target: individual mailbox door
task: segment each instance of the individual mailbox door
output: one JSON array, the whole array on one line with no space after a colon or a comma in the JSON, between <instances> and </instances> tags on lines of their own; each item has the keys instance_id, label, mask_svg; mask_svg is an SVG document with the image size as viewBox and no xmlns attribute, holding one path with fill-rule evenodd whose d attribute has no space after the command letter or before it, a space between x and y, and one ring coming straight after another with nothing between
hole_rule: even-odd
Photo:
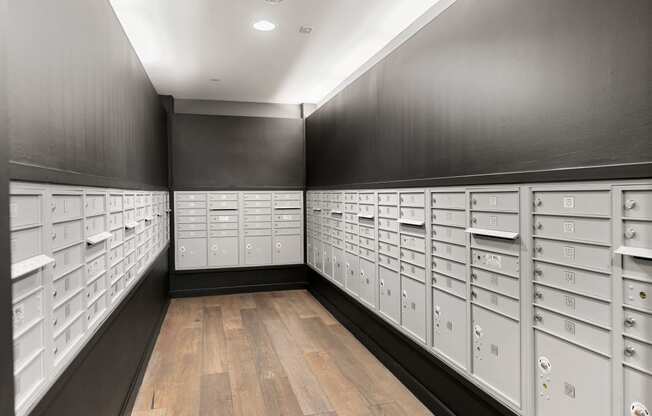
<instances>
[{"instance_id":1,"label":"individual mailbox door","mask_svg":"<svg viewBox=\"0 0 652 416\"><path fill-rule=\"evenodd\" d=\"M318 240L314 240L313 243L313 250L314 264L317 269L322 270L323 270L323 259L322 242Z\"/></svg>"},{"instance_id":2,"label":"individual mailbox door","mask_svg":"<svg viewBox=\"0 0 652 416\"><path fill-rule=\"evenodd\" d=\"M577 243L536 238L534 244L534 254L535 258L545 259L573 266L585 267L607 272L611 270L611 251L609 247L599 246Z\"/></svg>"},{"instance_id":3,"label":"individual mailbox door","mask_svg":"<svg viewBox=\"0 0 652 416\"><path fill-rule=\"evenodd\" d=\"M274 264L293 264L301 262L301 236L297 235L278 235L274 237Z\"/></svg>"},{"instance_id":4,"label":"individual mailbox door","mask_svg":"<svg viewBox=\"0 0 652 416\"><path fill-rule=\"evenodd\" d=\"M381 266L379 268L379 287L380 291L379 302L379 309L381 313L395 323L400 325L401 307L400 279L397 272Z\"/></svg>"},{"instance_id":5,"label":"individual mailbox door","mask_svg":"<svg viewBox=\"0 0 652 416\"><path fill-rule=\"evenodd\" d=\"M309 237L307 238L306 249L307 263L312 266L315 266L314 258L313 243L314 239L313 237Z\"/></svg>"},{"instance_id":6,"label":"individual mailbox door","mask_svg":"<svg viewBox=\"0 0 652 416\"><path fill-rule=\"evenodd\" d=\"M535 368L536 392L535 396L536 416L578 415L583 414L595 416L611 416L611 365L609 359L576 346L565 341L544 333L536 332L535 337Z\"/></svg>"},{"instance_id":7,"label":"individual mailbox door","mask_svg":"<svg viewBox=\"0 0 652 416\"><path fill-rule=\"evenodd\" d=\"M598 190L594 191L543 191L534 193L534 212L539 213L566 214L567 215L582 216L586 215L590 216L597 215L606 216L610 215L611 209L611 194L607 191Z\"/></svg>"},{"instance_id":8,"label":"individual mailbox door","mask_svg":"<svg viewBox=\"0 0 652 416\"><path fill-rule=\"evenodd\" d=\"M331 245L327 243L322 243L323 272L330 278L332 278L333 269L332 258L332 250Z\"/></svg>"},{"instance_id":9,"label":"individual mailbox door","mask_svg":"<svg viewBox=\"0 0 652 416\"><path fill-rule=\"evenodd\" d=\"M423 342L426 340L426 301L425 284L403 276L401 280L402 288L402 324L403 328Z\"/></svg>"},{"instance_id":10,"label":"individual mailbox door","mask_svg":"<svg viewBox=\"0 0 652 416\"><path fill-rule=\"evenodd\" d=\"M252 236L250 237L245 237L245 264L250 265L255 265L268 264L272 263L272 236Z\"/></svg>"},{"instance_id":11,"label":"individual mailbox door","mask_svg":"<svg viewBox=\"0 0 652 416\"><path fill-rule=\"evenodd\" d=\"M612 280L609 275L602 274L549 263L534 261L534 280L541 283L568 290L576 293L580 293L605 299L611 299L611 288Z\"/></svg>"},{"instance_id":12,"label":"individual mailbox door","mask_svg":"<svg viewBox=\"0 0 652 416\"><path fill-rule=\"evenodd\" d=\"M235 266L239 264L239 253L238 246L239 244L238 237L224 237L220 238L210 238L208 241L208 266L216 267L223 266Z\"/></svg>"},{"instance_id":13,"label":"individual mailbox door","mask_svg":"<svg viewBox=\"0 0 652 416\"><path fill-rule=\"evenodd\" d=\"M465 300L433 288L433 348L440 353L458 365L462 368L466 369L467 365L468 325L467 308Z\"/></svg>"},{"instance_id":14,"label":"individual mailbox door","mask_svg":"<svg viewBox=\"0 0 652 416\"><path fill-rule=\"evenodd\" d=\"M207 264L207 254L206 239L202 238L193 238L189 239L181 239L177 241L176 258L176 262L177 268L194 268L205 267Z\"/></svg>"},{"instance_id":15,"label":"individual mailbox door","mask_svg":"<svg viewBox=\"0 0 652 416\"><path fill-rule=\"evenodd\" d=\"M345 286L348 291L355 295L359 295L360 285L358 259L357 255L347 252L345 254L345 267L346 273Z\"/></svg>"},{"instance_id":16,"label":"individual mailbox door","mask_svg":"<svg viewBox=\"0 0 652 416\"><path fill-rule=\"evenodd\" d=\"M624 399L624 416L640 415L645 416L651 413L645 413L645 410L652 412L652 375L645 374L629 367L624 367L623 381Z\"/></svg>"},{"instance_id":17,"label":"individual mailbox door","mask_svg":"<svg viewBox=\"0 0 652 416\"><path fill-rule=\"evenodd\" d=\"M624 322L624 331L626 335L643 340L651 344L652 344L652 314L648 314L644 312L631 309L625 309L623 318Z\"/></svg>"},{"instance_id":18,"label":"individual mailbox door","mask_svg":"<svg viewBox=\"0 0 652 416\"><path fill-rule=\"evenodd\" d=\"M518 322L494 313L476 305L472 305L473 360L472 365L474 375L496 391L516 404L520 404L521 396L521 379L520 374L521 368L520 331Z\"/></svg>"},{"instance_id":19,"label":"individual mailbox door","mask_svg":"<svg viewBox=\"0 0 652 416\"><path fill-rule=\"evenodd\" d=\"M333 252L332 256L333 260L333 279L340 285L344 285L346 269L345 268L344 253L342 249L333 246Z\"/></svg>"},{"instance_id":20,"label":"individual mailbox door","mask_svg":"<svg viewBox=\"0 0 652 416\"><path fill-rule=\"evenodd\" d=\"M635 307L645 309L652 312L652 283L630 279L623 279L623 303Z\"/></svg>"},{"instance_id":21,"label":"individual mailbox door","mask_svg":"<svg viewBox=\"0 0 652 416\"><path fill-rule=\"evenodd\" d=\"M359 258L360 278L361 289L360 292L361 299L368 305L374 308L376 307L376 290L377 286L376 273L376 264L364 258Z\"/></svg>"}]
</instances>

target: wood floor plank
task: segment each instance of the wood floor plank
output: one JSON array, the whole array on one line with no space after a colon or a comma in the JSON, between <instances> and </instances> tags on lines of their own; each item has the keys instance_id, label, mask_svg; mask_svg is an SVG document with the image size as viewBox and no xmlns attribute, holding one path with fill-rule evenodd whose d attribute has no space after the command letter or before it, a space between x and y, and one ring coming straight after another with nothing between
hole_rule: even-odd
<instances>
[{"instance_id":1,"label":"wood floor plank","mask_svg":"<svg viewBox=\"0 0 652 416\"><path fill-rule=\"evenodd\" d=\"M217 374L205 374L201 376L200 400L199 411L199 416L233 416L233 406L230 379L228 373L219 373Z\"/></svg>"},{"instance_id":2,"label":"wood floor plank","mask_svg":"<svg viewBox=\"0 0 652 416\"><path fill-rule=\"evenodd\" d=\"M405 412L401 406L395 402L386 403L377 405L370 406L370 409L373 415L374 416L409 416L409 414Z\"/></svg>"},{"instance_id":3,"label":"wood floor plank","mask_svg":"<svg viewBox=\"0 0 652 416\"><path fill-rule=\"evenodd\" d=\"M237 416L252 416L265 415L265 406L263 396L258 378L254 360L254 354L248 337L246 333L243 329L231 329L225 331L227 338L228 370L231 382L231 388L233 399L233 413Z\"/></svg>"},{"instance_id":4,"label":"wood floor plank","mask_svg":"<svg viewBox=\"0 0 652 416\"><path fill-rule=\"evenodd\" d=\"M222 315L224 326L225 331L233 330L242 329L242 321L240 311L241 310L240 303L240 299L238 295L225 295L223 300L222 307Z\"/></svg>"},{"instance_id":5,"label":"wood floor plank","mask_svg":"<svg viewBox=\"0 0 652 416\"><path fill-rule=\"evenodd\" d=\"M274 299L274 304L280 318L288 330L294 342L301 348L302 352L315 352L321 350L318 343L313 339L303 330L300 317L293 305L292 299L288 295L288 297Z\"/></svg>"},{"instance_id":6,"label":"wood floor plank","mask_svg":"<svg viewBox=\"0 0 652 416\"><path fill-rule=\"evenodd\" d=\"M203 328L202 351L202 374L207 374L222 373L227 371L227 360L226 339L223 326L222 311L220 307L204 307Z\"/></svg>"}]
</instances>

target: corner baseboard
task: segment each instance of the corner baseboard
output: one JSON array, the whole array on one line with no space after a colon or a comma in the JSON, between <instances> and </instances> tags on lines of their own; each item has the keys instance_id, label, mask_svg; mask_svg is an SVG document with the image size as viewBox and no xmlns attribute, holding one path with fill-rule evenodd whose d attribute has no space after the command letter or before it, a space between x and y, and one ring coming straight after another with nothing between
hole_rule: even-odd
<instances>
[{"instance_id":1,"label":"corner baseboard","mask_svg":"<svg viewBox=\"0 0 652 416\"><path fill-rule=\"evenodd\" d=\"M297 282L277 283L264 284L266 283L247 285L242 285L223 287L202 288L188 289L170 290L170 298L177 298L203 296L210 296L243 293L250 293L268 291L279 291L286 290L305 289L308 287L308 283L304 281Z\"/></svg>"}]
</instances>

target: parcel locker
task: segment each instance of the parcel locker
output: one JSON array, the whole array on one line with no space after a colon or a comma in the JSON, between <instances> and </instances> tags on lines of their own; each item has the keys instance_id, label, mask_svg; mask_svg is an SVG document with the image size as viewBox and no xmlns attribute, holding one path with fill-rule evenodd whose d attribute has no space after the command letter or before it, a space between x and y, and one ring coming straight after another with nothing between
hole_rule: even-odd
<instances>
[{"instance_id":1,"label":"parcel locker","mask_svg":"<svg viewBox=\"0 0 652 416\"><path fill-rule=\"evenodd\" d=\"M239 242L238 237L224 237L220 238L208 238L208 260L207 264L209 267L230 266L238 265L239 261L239 248L238 250Z\"/></svg>"},{"instance_id":2,"label":"parcel locker","mask_svg":"<svg viewBox=\"0 0 652 416\"><path fill-rule=\"evenodd\" d=\"M349 252L345 252L345 269L346 275L345 282L345 286L348 291L355 295L359 295L360 287L359 268L358 259L357 255Z\"/></svg>"},{"instance_id":3,"label":"parcel locker","mask_svg":"<svg viewBox=\"0 0 652 416\"><path fill-rule=\"evenodd\" d=\"M400 278L398 272L389 269L381 265L378 269L379 291L379 305L378 305L380 313L388 318L396 324L400 324L401 320L401 303Z\"/></svg>"},{"instance_id":4,"label":"parcel locker","mask_svg":"<svg viewBox=\"0 0 652 416\"><path fill-rule=\"evenodd\" d=\"M520 331L519 322L495 313L476 305L472 305L472 331L473 343L472 370L474 375L493 389L507 398L515 404L519 404L521 399L521 366Z\"/></svg>"},{"instance_id":5,"label":"parcel locker","mask_svg":"<svg viewBox=\"0 0 652 416\"><path fill-rule=\"evenodd\" d=\"M205 238L194 238L192 239L180 239L177 241L176 258L176 264L177 268L194 268L205 267L207 264L207 243Z\"/></svg>"},{"instance_id":6,"label":"parcel locker","mask_svg":"<svg viewBox=\"0 0 652 416\"><path fill-rule=\"evenodd\" d=\"M360 286L359 294L363 302L374 308L376 307L376 290L377 286L376 271L376 264L364 258L360 257L359 260Z\"/></svg>"},{"instance_id":7,"label":"parcel locker","mask_svg":"<svg viewBox=\"0 0 652 416\"><path fill-rule=\"evenodd\" d=\"M426 287L424 283L412 279L408 277L401 276L402 303L401 324L406 331L417 338L422 342L426 342Z\"/></svg>"},{"instance_id":8,"label":"parcel locker","mask_svg":"<svg viewBox=\"0 0 652 416\"><path fill-rule=\"evenodd\" d=\"M244 258L245 256L245 264L250 265L263 265L272 263L272 236L251 236L244 239L245 249Z\"/></svg>"},{"instance_id":9,"label":"parcel locker","mask_svg":"<svg viewBox=\"0 0 652 416\"><path fill-rule=\"evenodd\" d=\"M432 344L434 349L461 367L467 369L467 354L468 336L469 332L468 328L467 305L464 299L433 288L433 335Z\"/></svg>"},{"instance_id":10,"label":"parcel locker","mask_svg":"<svg viewBox=\"0 0 652 416\"><path fill-rule=\"evenodd\" d=\"M611 364L609 359L545 333L537 331L534 338L535 390L535 416L578 415L582 414L598 416L612 416L611 387Z\"/></svg>"},{"instance_id":11,"label":"parcel locker","mask_svg":"<svg viewBox=\"0 0 652 416\"><path fill-rule=\"evenodd\" d=\"M623 369L623 387L624 403L623 416L649 416L652 411L652 374L647 374L625 366Z\"/></svg>"},{"instance_id":12,"label":"parcel locker","mask_svg":"<svg viewBox=\"0 0 652 416\"><path fill-rule=\"evenodd\" d=\"M333 270L333 277L334 281L343 286L345 281L345 277L346 269L345 271L344 251L340 248L334 246L332 250Z\"/></svg>"},{"instance_id":13,"label":"parcel locker","mask_svg":"<svg viewBox=\"0 0 652 416\"><path fill-rule=\"evenodd\" d=\"M302 249L301 244L301 235L278 235L274 237L274 264L293 264L301 262L301 253Z\"/></svg>"}]
</instances>

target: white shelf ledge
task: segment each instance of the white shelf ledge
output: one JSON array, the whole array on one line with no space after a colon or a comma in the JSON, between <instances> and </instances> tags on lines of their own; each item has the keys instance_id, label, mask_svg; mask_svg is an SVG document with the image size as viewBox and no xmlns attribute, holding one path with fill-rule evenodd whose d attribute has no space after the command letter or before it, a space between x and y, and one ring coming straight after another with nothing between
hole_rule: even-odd
<instances>
[{"instance_id":1,"label":"white shelf ledge","mask_svg":"<svg viewBox=\"0 0 652 416\"><path fill-rule=\"evenodd\" d=\"M103 233L96 234L87 238L87 241L86 239L88 245L95 245L107 240L113 235L109 232L101 232Z\"/></svg>"},{"instance_id":2,"label":"white shelf ledge","mask_svg":"<svg viewBox=\"0 0 652 416\"><path fill-rule=\"evenodd\" d=\"M515 232L500 231L484 229L476 228L467 228L465 231L472 234L493 237L514 240L519 237L519 233Z\"/></svg>"},{"instance_id":3,"label":"white shelf ledge","mask_svg":"<svg viewBox=\"0 0 652 416\"><path fill-rule=\"evenodd\" d=\"M11 265L11 278L16 279L33 272L55 262L55 259L50 257L46 255L41 254L27 259Z\"/></svg>"},{"instance_id":4,"label":"white shelf ledge","mask_svg":"<svg viewBox=\"0 0 652 416\"><path fill-rule=\"evenodd\" d=\"M313 211L318 212L322 211L321 210L321 208L313 208Z\"/></svg>"},{"instance_id":5,"label":"white shelf ledge","mask_svg":"<svg viewBox=\"0 0 652 416\"><path fill-rule=\"evenodd\" d=\"M283 210L290 209L300 209L300 207L292 206L277 206L273 208L276 209Z\"/></svg>"},{"instance_id":6,"label":"white shelf ledge","mask_svg":"<svg viewBox=\"0 0 652 416\"><path fill-rule=\"evenodd\" d=\"M125 224L125 228L128 229L135 229L137 226L137 222L133 221L134 222L129 222Z\"/></svg>"},{"instance_id":7,"label":"white shelf ledge","mask_svg":"<svg viewBox=\"0 0 652 416\"><path fill-rule=\"evenodd\" d=\"M374 215L372 214L357 214L358 218L371 219L375 218L374 217Z\"/></svg>"},{"instance_id":8,"label":"white shelf ledge","mask_svg":"<svg viewBox=\"0 0 652 416\"><path fill-rule=\"evenodd\" d=\"M417 226L421 227L425 225L425 222L420 220L404 219L398 219L398 223L401 224L416 226Z\"/></svg>"},{"instance_id":9,"label":"white shelf ledge","mask_svg":"<svg viewBox=\"0 0 652 416\"><path fill-rule=\"evenodd\" d=\"M652 249L634 247L622 246L615 250L615 254L627 255L627 256L643 258L648 259L652 259Z\"/></svg>"},{"instance_id":10,"label":"white shelf ledge","mask_svg":"<svg viewBox=\"0 0 652 416\"><path fill-rule=\"evenodd\" d=\"M340 210L333 210L332 209L331 214L341 215L344 213Z\"/></svg>"}]
</instances>

